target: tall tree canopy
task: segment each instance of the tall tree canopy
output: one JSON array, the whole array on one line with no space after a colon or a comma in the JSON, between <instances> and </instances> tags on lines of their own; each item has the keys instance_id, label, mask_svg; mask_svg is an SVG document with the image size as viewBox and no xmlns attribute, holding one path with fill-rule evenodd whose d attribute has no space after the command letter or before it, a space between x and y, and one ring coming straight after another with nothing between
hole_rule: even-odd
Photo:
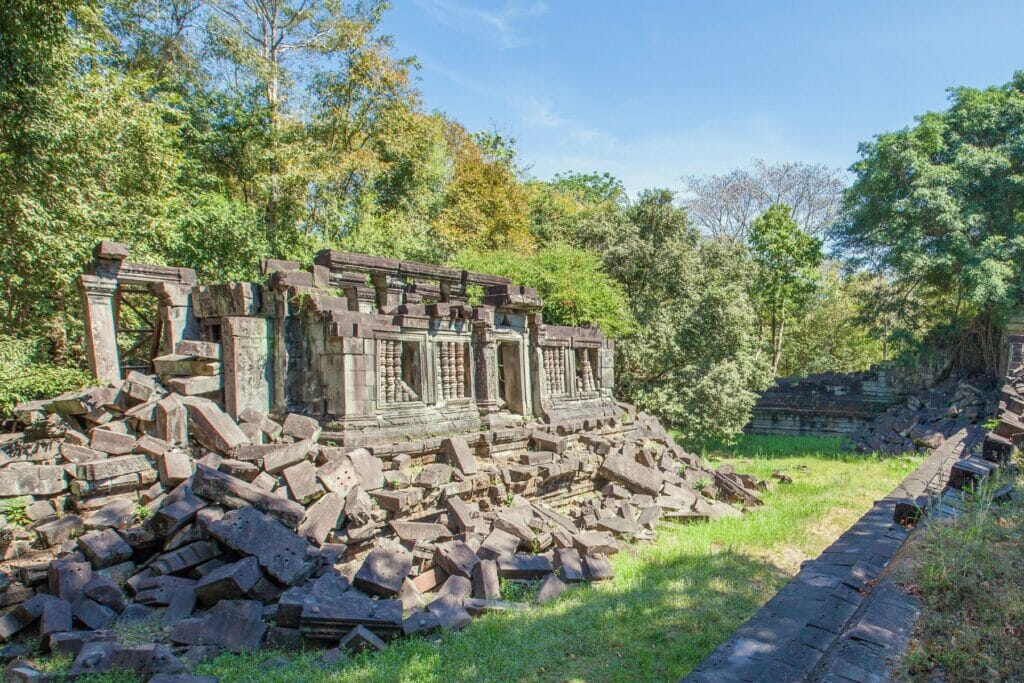
<instances>
[{"instance_id":1,"label":"tall tree canopy","mask_svg":"<svg viewBox=\"0 0 1024 683\"><path fill-rule=\"evenodd\" d=\"M980 356L984 370L995 369L993 331L1006 311L1020 303L1024 294L1024 72L1018 72L1008 84L984 89L953 88L948 110L921 115L913 127L878 136L873 142L861 144L861 158L853 167L857 179L846 195L845 214L835 236L844 253L890 278L894 286L885 306L905 332L918 336L944 326L952 329L961 341L969 339L980 342L958 358L963 363Z\"/></svg>"}]
</instances>

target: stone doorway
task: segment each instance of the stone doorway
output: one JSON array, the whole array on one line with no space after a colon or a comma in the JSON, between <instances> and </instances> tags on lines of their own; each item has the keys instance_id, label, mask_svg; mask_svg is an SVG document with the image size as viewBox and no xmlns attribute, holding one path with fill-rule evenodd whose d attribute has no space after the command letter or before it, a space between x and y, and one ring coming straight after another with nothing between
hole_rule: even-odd
<instances>
[{"instance_id":1,"label":"stone doorway","mask_svg":"<svg viewBox=\"0 0 1024 683\"><path fill-rule=\"evenodd\" d=\"M153 358L161 354L163 333L163 326L159 310L159 299L150 292L148 287L121 285L116 292L114 304L117 343L119 354L121 377L127 376L130 371L137 371L146 374L153 373Z\"/></svg>"},{"instance_id":2,"label":"stone doorway","mask_svg":"<svg viewBox=\"0 0 1024 683\"><path fill-rule=\"evenodd\" d=\"M497 348L498 376L498 395L505 403L508 410L513 413L520 414L525 414L525 404L520 347L519 342L499 342Z\"/></svg>"}]
</instances>

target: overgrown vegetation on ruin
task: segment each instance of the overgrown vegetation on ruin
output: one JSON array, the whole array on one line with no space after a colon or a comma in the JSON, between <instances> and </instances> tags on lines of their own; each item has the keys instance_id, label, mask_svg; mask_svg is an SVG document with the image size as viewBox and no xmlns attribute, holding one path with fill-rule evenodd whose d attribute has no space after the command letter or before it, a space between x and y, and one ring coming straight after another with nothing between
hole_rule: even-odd
<instances>
[{"instance_id":1,"label":"overgrown vegetation on ruin","mask_svg":"<svg viewBox=\"0 0 1024 683\"><path fill-rule=\"evenodd\" d=\"M901 673L910 681L932 681L937 675L948 681L1019 680L1024 677L1024 660L1020 655L1024 647L1024 516L1023 476L1006 475L988 482L970 500L963 518L929 522L921 532L913 537L908 552L910 567L900 576L905 586L919 596L925 609L916 626L914 638L901 665ZM1008 481L1016 484L1011 500L994 502L992 494Z\"/></svg>"},{"instance_id":2,"label":"overgrown vegetation on ruin","mask_svg":"<svg viewBox=\"0 0 1024 683\"><path fill-rule=\"evenodd\" d=\"M710 448L707 456L764 479L777 470L792 475L794 482L765 493L765 505L738 517L697 525L662 524L657 544L634 546L612 558L617 576L613 582L574 587L555 602L524 611L483 616L461 631L445 633L436 639L414 639L393 643L384 652L342 659L327 668L321 664L321 653L287 653L262 651L241 655L224 654L196 671L217 676L224 683L258 680L271 682L439 680L507 681L512 680L677 681L741 624L795 574L802 559L815 556L915 467L917 458L867 458L843 453L839 439L791 438L743 436L736 446ZM110 683L133 680L115 675L89 678L90 683Z\"/></svg>"}]
</instances>

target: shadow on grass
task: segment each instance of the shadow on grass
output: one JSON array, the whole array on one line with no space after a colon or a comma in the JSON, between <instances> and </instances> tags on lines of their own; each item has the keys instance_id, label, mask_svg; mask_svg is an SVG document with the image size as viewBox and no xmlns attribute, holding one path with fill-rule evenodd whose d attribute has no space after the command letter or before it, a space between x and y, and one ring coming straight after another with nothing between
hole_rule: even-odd
<instances>
[{"instance_id":1,"label":"shadow on grass","mask_svg":"<svg viewBox=\"0 0 1024 683\"><path fill-rule=\"evenodd\" d=\"M347 659L326 670L319 667L316 654L282 658L278 652L223 656L199 669L225 681L353 681L440 680L448 681L567 680L602 681L677 680L696 665L786 582L790 576L764 561L727 550L707 555L683 555L645 560L642 566L633 566L629 557L614 585L574 586L556 603L517 613L492 614L477 620L465 630L430 640L421 638L395 642L383 652Z\"/></svg>"}]
</instances>

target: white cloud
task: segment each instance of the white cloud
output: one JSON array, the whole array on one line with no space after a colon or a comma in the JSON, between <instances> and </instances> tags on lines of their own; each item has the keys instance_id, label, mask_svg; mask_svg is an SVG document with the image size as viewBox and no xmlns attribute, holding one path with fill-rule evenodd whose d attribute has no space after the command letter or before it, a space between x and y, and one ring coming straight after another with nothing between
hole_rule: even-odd
<instances>
[{"instance_id":1,"label":"white cloud","mask_svg":"<svg viewBox=\"0 0 1024 683\"><path fill-rule=\"evenodd\" d=\"M524 35L519 24L524 21L542 16L548 12L548 5L539 1L528 3L510 2L499 10L489 10L483 9L452 0L414 0L415 4L429 14L436 20L450 27L489 42L495 42L503 49L517 48L533 42L531 38Z\"/></svg>"}]
</instances>

